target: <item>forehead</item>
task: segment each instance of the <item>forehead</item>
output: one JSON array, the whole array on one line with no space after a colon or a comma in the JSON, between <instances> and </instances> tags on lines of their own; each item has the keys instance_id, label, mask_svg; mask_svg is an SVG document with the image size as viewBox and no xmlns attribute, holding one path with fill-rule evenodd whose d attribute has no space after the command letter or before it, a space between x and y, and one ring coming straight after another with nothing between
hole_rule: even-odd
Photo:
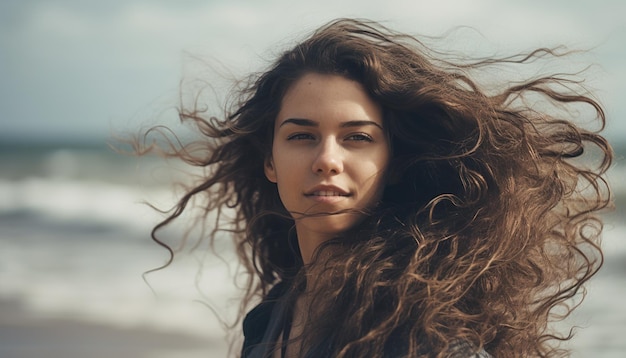
<instances>
[{"instance_id":1,"label":"forehead","mask_svg":"<svg viewBox=\"0 0 626 358\"><path fill-rule=\"evenodd\" d=\"M277 125L289 118L304 118L322 122L328 119L359 120L371 120L382 126L383 122L381 106L372 99L360 83L341 76L315 73L308 73L303 76L293 83L286 92L281 102L281 107L276 121Z\"/></svg>"}]
</instances>

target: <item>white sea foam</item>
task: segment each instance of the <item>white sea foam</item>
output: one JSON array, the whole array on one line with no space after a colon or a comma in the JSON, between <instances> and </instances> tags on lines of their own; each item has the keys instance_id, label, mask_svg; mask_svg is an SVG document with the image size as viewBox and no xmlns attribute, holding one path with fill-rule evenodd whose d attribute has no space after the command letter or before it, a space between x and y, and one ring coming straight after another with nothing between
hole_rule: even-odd
<instances>
[{"instance_id":1,"label":"white sea foam","mask_svg":"<svg viewBox=\"0 0 626 358\"><path fill-rule=\"evenodd\" d=\"M0 180L0 214L6 214L18 212L25 212L44 216L54 220L76 220L121 225L125 227L137 227L144 230L146 222L156 222L162 215L146 205L145 201L164 207L171 206L175 199L171 188L161 187L141 188L95 181L84 181L55 178L27 178L19 181Z\"/></svg>"},{"instance_id":2,"label":"white sea foam","mask_svg":"<svg viewBox=\"0 0 626 358\"><path fill-rule=\"evenodd\" d=\"M142 273L166 263L168 252L150 240L149 231L164 216L142 202L147 201L163 208L171 206L176 199L171 187L165 186L144 187L52 176L27 178L20 180L0 180L0 299L18 300L25 308L42 317L56 317L80 319L123 327L138 326L197 335L202 337L213 336L221 339L224 335L220 319L232 324L238 300L228 300L238 295L233 282L236 261L231 254L225 253L227 260L219 259L204 248L177 254L175 261L166 269L147 275L148 285L142 278Z\"/></svg>"}]
</instances>

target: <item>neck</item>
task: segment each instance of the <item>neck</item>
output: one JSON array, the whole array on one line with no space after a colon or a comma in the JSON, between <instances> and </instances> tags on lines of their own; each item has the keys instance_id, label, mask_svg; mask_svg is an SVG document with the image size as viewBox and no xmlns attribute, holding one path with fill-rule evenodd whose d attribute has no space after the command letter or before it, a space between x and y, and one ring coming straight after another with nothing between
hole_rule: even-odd
<instances>
[{"instance_id":1,"label":"neck","mask_svg":"<svg viewBox=\"0 0 626 358\"><path fill-rule=\"evenodd\" d=\"M306 279L306 284L305 293L310 293L314 291L317 284L322 279L327 279L331 276L326 268L332 258L332 253L339 248L335 245L324 247L320 252L320 246L332 237L316 236L303 236L298 235L298 242L300 249L300 253L302 257Z\"/></svg>"},{"instance_id":2,"label":"neck","mask_svg":"<svg viewBox=\"0 0 626 358\"><path fill-rule=\"evenodd\" d=\"M297 238L301 256L304 266L306 267L312 264L313 257L320 246L325 242L331 239L333 236L329 234L308 231L301 228L296 227ZM323 255L320 252L317 256L317 262L322 261L321 259Z\"/></svg>"}]
</instances>

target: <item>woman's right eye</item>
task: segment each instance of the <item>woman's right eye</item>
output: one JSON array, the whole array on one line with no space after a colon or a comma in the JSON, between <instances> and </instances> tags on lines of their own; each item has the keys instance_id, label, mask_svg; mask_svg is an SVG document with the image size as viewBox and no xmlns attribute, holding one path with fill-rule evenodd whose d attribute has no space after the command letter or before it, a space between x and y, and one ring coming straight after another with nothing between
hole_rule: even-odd
<instances>
[{"instance_id":1,"label":"woman's right eye","mask_svg":"<svg viewBox=\"0 0 626 358\"><path fill-rule=\"evenodd\" d=\"M287 140L313 140L316 138L312 135L307 133L295 133L297 134L293 134L287 137Z\"/></svg>"}]
</instances>

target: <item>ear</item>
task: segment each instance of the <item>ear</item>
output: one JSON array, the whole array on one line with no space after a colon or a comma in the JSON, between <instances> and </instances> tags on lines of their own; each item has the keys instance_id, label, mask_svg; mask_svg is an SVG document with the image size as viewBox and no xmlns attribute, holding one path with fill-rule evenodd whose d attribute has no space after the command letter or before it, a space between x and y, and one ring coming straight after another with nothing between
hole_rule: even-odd
<instances>
[{"instance_id":1,"label":"ear","mask_svg":"<svg viewBox=\"0 0 626 358\"><path fill-rule=\"evenodd\" d=\"M276 172L272 158L268 157L265 161L264 166L264 172L266 177L270 182L275 183L277 182L276 177Z\"/></svg>"}]
</instances>

